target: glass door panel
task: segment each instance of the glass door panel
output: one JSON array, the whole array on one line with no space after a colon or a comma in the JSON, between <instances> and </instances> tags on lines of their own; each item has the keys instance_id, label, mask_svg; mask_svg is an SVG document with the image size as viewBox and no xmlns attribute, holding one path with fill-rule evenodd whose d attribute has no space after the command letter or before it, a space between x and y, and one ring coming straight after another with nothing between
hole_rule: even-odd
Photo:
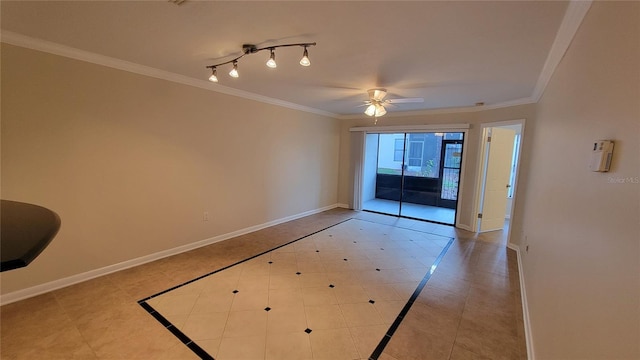
<instances>
[{"instance_id":1,"label":"glass door panel","mask_svg":"<svg viewBox=\"0 0 640 360\"><path fill-rule=\"evenodd\" d=\"M363 196L363 209L370 211L398 216L400 213L401 189L404 163L405 145L405 133L396 133L394 134L368 134L366 140L366 151L365 162L368 164L372 163L370 159L374 155L376 159L375 167L369 166L365 164L366 168L372 168L376 171L365 171L364 181L365 185L374 183L367 186L372 189L373 196ZM373 141L377 141L377 145L375 148L371 145Z\"/></svg>"},{"instance_id":2,"label":"glass door panel","mask_svg":"<svg viewBox=\"0 0 640 360\"><path fill-rule=\"evenodd\" d=\"M441 199L446 200L457 200L460 169L461 165L462 143L452 143L446 142L444 156L441 195Z\"/></svg>"},{"instance_id":3,"label":"glass door panel","mask_svg":"<svg viewBox=\"0 0 640 360\"><path fill-rule=\"evenodd\" d=\"M442 134L436 133L406 133L406 161L402 187L402 193L401 216L415 218L425 220L432 220L432 211L437 205L437 201L439 197L439 184Z\"/></svg>"}]
</instances>

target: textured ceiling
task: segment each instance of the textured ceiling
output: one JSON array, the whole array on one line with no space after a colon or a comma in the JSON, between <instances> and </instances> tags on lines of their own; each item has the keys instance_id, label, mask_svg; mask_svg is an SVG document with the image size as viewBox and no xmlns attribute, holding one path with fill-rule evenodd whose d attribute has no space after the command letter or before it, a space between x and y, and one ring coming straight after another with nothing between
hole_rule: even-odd
<instances>
[{"instance_id":1,"label":"textured ceiling","mask_svg":"<svg viewBox=\"0 0 640 360\"><path fill-rule=\"evenodd\" d=\"M297 65L303 49L297 47L277 49L278 69L270 69L265 66L269 53L265 51L242 58L239 64L240 79L232 79L227 74L230 66L219 68L219 83L204 85L214 89L234 89L340 115L358 114L368 88L385 87L389 92L388 97L423 97L423 103L397 105L389 110L395 112L471 106L480 101L489 106L515 102L531 97L562 21L568 3L555 1L482 1L460 2L415 1L411 2L389 1L356 2L346 1L295 1L291 2L189 1L179 6L167 1L91 1L75 2L53 1L1 1L1 25L3 30L205 81L210 73L206 65L227 60L240 54L242 44L249 43L264 46L295 42L317 42L317 46L308 49L312 65L307 68Z\"/></svg>"}]
</instances>

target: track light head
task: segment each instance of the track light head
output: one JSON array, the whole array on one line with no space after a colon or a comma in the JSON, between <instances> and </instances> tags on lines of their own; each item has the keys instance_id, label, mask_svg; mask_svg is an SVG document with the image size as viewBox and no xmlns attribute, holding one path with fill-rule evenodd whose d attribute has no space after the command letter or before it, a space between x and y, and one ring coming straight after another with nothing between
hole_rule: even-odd
<instances>
[{"instance_id":1,"label":"track light head","mask_svg":"<svg viewBox=\"0 0 640 360\"><path fill-rule=\"evenodd\" d=\"M302 59L300 61L300 65L305 66L310 66L310 61L308 57L308 53L307 46L305 45Z\"/></svg>"},{"instance_id":2,"label":"track light head","mask_svg":"<svg viewBox=\"0 0 640 360\"><path fill-rule=\"evenodd\" d=\"M238 78L239 76L239 74L237 68L237 61L234 61L233 63L233 67L231 71L229 73L230 76L234 78Z\"/></svg>"},{"instance_id":3,"label":"track light head","mask_svg":"<svg viewBox=\"0 0 640 360\"><path fill-rule=\"evenodd\" d=\"M209 76L209 81L214 82L218 82L217 73L217 71L215 67L212 67L212 73L210 77Z\"/></svg>"},{"instance_id":4,"label":"track light head","mask_svg":"<svg viewBox=\"0 0 640 360\"><path fill-rule=\"evenodd\" d=\"M275 60L275 52L274 48L271 48L270 51L270 57L268 61L266 63L267 66L271 68L276 68L277 66L277 64Z\"/></svg>"}]
</instances>

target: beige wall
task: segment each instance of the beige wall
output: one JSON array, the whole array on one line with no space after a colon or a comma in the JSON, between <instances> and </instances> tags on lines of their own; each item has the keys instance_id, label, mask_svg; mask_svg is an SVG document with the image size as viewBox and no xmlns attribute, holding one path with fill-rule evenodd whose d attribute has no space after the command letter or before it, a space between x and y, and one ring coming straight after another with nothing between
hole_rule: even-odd
<instances>
[{"instance_id":1,"label":"beige wall","mask_svg":"<svg viewBox=\"0 0 640 360\"><path fill-rule=\"evenodd\" d=\"M523 253L524 274L536 359L640 359L640 251L640 165L640 2L594 2L538 105L524 205L524 233L530 248L528 253ZM592 142L598 139L614 139L615 143L612 170L608 173L589 172L588 165Z\"/></svg>"},{"instance_id":2,"label":"beige wall","mask_svg":"<svg viewBox=\"0 0 640 360\"><path fill-rule=\"evenodd\" d=\"M465 140L467 146L465 155L466 159L464 164L465 172L463 180L464 184L459 196L461 209L458 216L462 225L470 226L475 219L474 203L476 194L476 181L478 162L479 143L481 139L481 124L486 123L524 119L526 123L525 136L523 140L523 147L530 143L528 129L534 126L535 110L535 105L531 104L491 110L442 114L419 115L396 117L384 117L379 119L377 126L419 125L461 124L466 123L470 124L469 134ZM340 203L352 204L352 182L350 170L350 142L349 129L353 127L366 126L374 126L372 118L361 118L363 119L347 120L343 121L341 130L340 173L338 194ZM516 204L515 214L513 222L513 234L520 234L520 210ZM523 151L520 167L521 174L525 173L528 165L528 159L525 151ZM516 197L522 192L522 186L519 186ZM513 242L517 243L519 236L514 236ZM519 183L526 183L525 179Z\"/></svg>"},{"instance_id":3,"label":"beige wall","mask_svg":"<svg viewBox=\"0 0 640 360\"><path fill-rule=\"evenodd\" d=\"M335 119L270 105L48 54L2 44L2 198L38 204L55 210L62 218L62 229L46 250L27 268L2 273L2 294L12 292L285 217L335 204L337 199L339 124ZM203 222L203 211L210 212L210 221Z\"/></svg>"}]
</instances>

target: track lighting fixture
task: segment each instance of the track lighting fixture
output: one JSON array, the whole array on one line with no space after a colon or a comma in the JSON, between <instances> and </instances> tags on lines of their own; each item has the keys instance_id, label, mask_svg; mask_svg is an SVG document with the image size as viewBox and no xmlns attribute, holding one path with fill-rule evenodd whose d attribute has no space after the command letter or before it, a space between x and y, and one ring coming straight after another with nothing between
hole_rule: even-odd
<instances>
[{"instance_id":1,"label":"track lighting fixture","mask_svg":"<svg viewBox=\"0 0 640 360\"><path fill-rule=\"evenodd\" d=\"M209 79L211 82L218 82L217 73L217 67L228 64L233 64L233 68L229 73L230 77L239 78L238 67L238 60L239 60L246 55L256 53L263 50L270 50L270 56L266 64L269 68L276 68L277 64L275 58L275 49L281 47L285 47L300 46L304 48L303 55L300 61L300 65L307 67L310 66L310 62L308 54L308 47L317 45L314 41L313 43L304 43L286 44L271 46L263 48L259 48L255 45L249 44L243 44L243 51L242 55L228 61L212 65L205 66L213 71Z\"/></svg>"}]
</instances>

